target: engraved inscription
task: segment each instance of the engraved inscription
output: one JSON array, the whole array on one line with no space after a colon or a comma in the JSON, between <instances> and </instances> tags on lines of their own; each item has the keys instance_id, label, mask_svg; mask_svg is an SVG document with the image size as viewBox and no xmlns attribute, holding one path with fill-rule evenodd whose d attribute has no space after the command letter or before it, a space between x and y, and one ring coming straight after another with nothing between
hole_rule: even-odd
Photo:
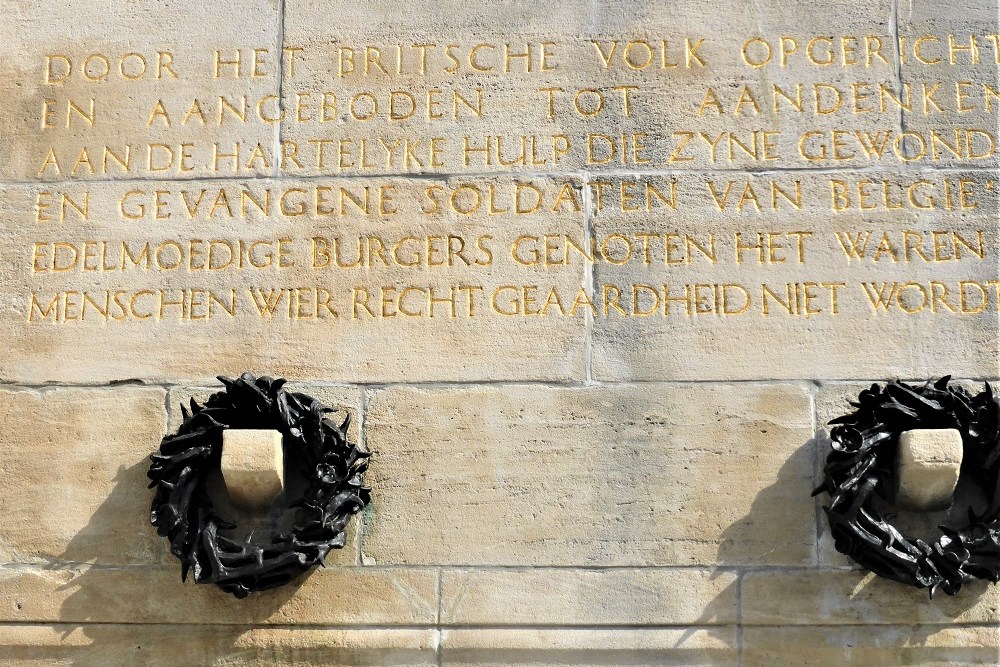
<instances>
[{"instance_id":1,"label":"engraved inscription","mask_svg":"<svg viewBox=\"0 0 1000 667\"><path fill-rule=\"evenodd\" d=\"M139 378L184 375L208 357L173 363L170 336L200 349L223 339L248 348L272 340L264 358L286 354L290 370L364 380L403 378L428 341L450 360L430 376L456 380L469 359L479 375L511 379L572 378L705 377L713 357L746 369L745 377L811 377L800 368L833 340L846 377L876 330L914 341L929 328L955 340L979 340L995 329L999 307L997 193L1000 42L994 25L892 26L876 8L847 20L824 7L810 24L737 17L719 29L702 15L622 25L597 33L556 14L521 34L479 29L467 15L450 24L393 33L348 15L336 29L299 2L291 2L282 35L199 32L191 41L171 29L126 44L24 42L21 88L0 112L12 151L0 159L4 241L0 311L18 359L0 362L0 375L16 376L49 348L76 348L84 358L127 344L141 352L122 371ZM741 343L765 340L793 356L747 361ZM373 347L352 366L335 357L333 339ZM897 373L913 372L903 341L887 363ZM294 349L314 349L309 361Z\"/></svg>"}]
</instances>

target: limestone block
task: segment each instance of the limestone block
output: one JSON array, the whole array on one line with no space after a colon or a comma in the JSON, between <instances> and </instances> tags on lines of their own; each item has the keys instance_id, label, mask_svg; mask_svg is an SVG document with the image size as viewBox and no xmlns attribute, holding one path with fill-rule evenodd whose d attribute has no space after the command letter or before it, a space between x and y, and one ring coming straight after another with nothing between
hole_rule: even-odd
<instances>
[{"instance_id":1,"label":"limestone block","mask_svg":"<svg viewBox=\"0 0 1000 667\"><path fill-rule=\"evenodd\" d=\"M458 625L590 625L594 626L671 625L733 625L737 619L736 573L684 568L587 570L535 568L528 570L442 570L442 623Z\"/></svg>"},{"instance_id":2,"label":"limestone block","mask_svg":"<svg viewBox=\"0 0 1000 667\"><path fill-rule=\"evenodd\" d=\"M104 382L131 378L186 385L214 385L216 375L238 375L249 368L272 375L331 383L582 379L586 374L586 318L582 310L574 316L539 316L550 287L558 289L567 310L585 282L582 264L552 270L518 263L509 257L510 246L519 236L547 233L585 237L579 178L534 178L527 181L549 204L531 215L515 214L512 202L518 183L504 176L498 180L466 179L459 181L388 179L323 181L212 181L201 208L190 219L184 201L193 202L205 186L160 181L141 191L164 190L172 212L170 226L124 219L118 203L133 187L114 183L66 186L78 200L89 192L91 221L70 220L53 227L34 221L36 187L0 187L0 209L5 212L0 253L0 335L11 347L0 360L0 378L29 381ZM177 238L186 262L193 258L195 269L132 269L83 273L80 253L75 271L32 271L36 246L41 267L55 244L92 242L90 253L108 242L110 264L125 241L133 254L165 244L170 266L177 257ZM265 239L257 252L266 266L205 270L207 224L221 243ZM340 186L375 203L367 216L351 205L345 215L311 212L286 217L278 211L279 192L290 192L296 204L321 199L321 209L337 212ZM261 201L271 192L272 218L253 213L209 217L207 201L225 190L230 201L239 202L244 188ZM482 196L478 210L462 214L449 210L450 196L456 192L460 207L472 206ZM379 191L391 198L392 214L377 214ZM566 202L550 211L560 192L572 192L580 209ZM271 229L274 233L248 234L248 225ZM339 260L332 260L334 238L339 240ZM493 212L488 202L491 187L496 198ZM276 266L279 251L286 266ZM433 211L429 196L439 203Z\"/></svg>"},{"instance_id":3,"label":"limestone block","mask_svg":"<svg viewBox=\"0 0 1000 667\"><path fill-rule=\"evenodd\" d=\"M84 568L80 570L0 569L0 622L51 623L105 623L251 625L427 626L436 622L438 579L436 571L346 567L318 568L296 585L261 592L234 605L231 597L214 586L180 582L179 567L174 566L118 569Z\"/></svg>"},{"instance_id":4,"label":"limestone block","mask_svg":"<svg viewBox=\"0 0 1000 667\"><path fill-rule=\"evenodd\" d=\"M534 0L518 0L492 6L487 3L411 1L404 18L380 8L344 14L334 43L324 22L329 6L320 0L289 0L285 12L285 44L304 48L295 76L283 79L282 92L288 109L304 94L307 101L320 100L323 91L337 95L337 120L353 140L354 156L345 168L332 159L322 169L308 152L302 165L288 164L286 173L364 173L375 168L390 173L460 173L640 169L732 168L816 165L799 156L797 142L801 133L813 130L829 143L831 129L845 126L885 132L898 125L895 114L866 114L860 125L844 103L837 114L790 113L787 106L776 111L771 103L771 84L780 84L794 97L797 84L811 92L813 83L833 84L849 96L852 82L862 81L873 87L895 81L897 62L891 46L892 2L877 0L846 11L843 3L738 3L725 13L707 12L700 2L667 3L631 0L582 8L572 0L549 1L540 13ZM833 73L831 67L811 66L805 58L807 35L885 35L881 59ZM442 166L387 158L384 150L371 157L377 167L360 167L358 136L368 132L400 142L417 137L436 137ZM741 44L757 35L771 38L776 51L780 35L795 35L797 53L787 64L750 67L741 59ZM745 142L764 127L777 147L768 159L722 148L713 155L698 133L713 140L731 131ZM413 113L393 120L386 109L392 91L408 91L418 101ZM350 113L350 98L361 91L377 96L383 109L373 117ZM315 131L309 123L288 124L284 137L308 149ZM451 95L455 90L476 103L482 89L482 113L452 112ZM822 166L868 166L868 160L858 147L848 159L821 161ZM590 135L637 137L641 147L633 153L631 141L611 154L611 141ZM760 104L752 111L735 112L744 84ZM700 110L709 88L720 97L725 108ZM371 46L387 64L385 74L366 61ZM695 139L677 159L671 159L685 132ZM435 92L447 104L431 109L427 101ZM469 52L485 42L473 57L486 71L470 67ZM416 36L433 44L422 59ZM395 67L398 45L404 67ZM346 64L353 53L355 68ZM399 39L400 32L415 38Z\"/></svg>"},{"instance_id":5,"label":"limestone block","mask_svg":"<svg viewBox=\"0 0 1000 667\"><path fill-rule=\"evenodd\" d=\"M26 0L11 7L0 27L0 78L4 102L0 107L0 177L1 181L215 177L229 175L240 177L272 173L273 168L259 160L250 166L248 159L255 146L271 146L279 127L249 112L244 120L223 109L219 96L241 109L243 94L255 102L276 92L280 52L278 10L275 0L208 0L194 9L176 0L135 4L126 0L112 0L98 7L85 0L52 3L45 0ZM222 65L215 77L216 51L221 61L235 61L239 48L242 61L238 77L234 65ZM216 143L219 154L241 152L240 159L222 158L212 165ZM181 121L196 99L204 113ZM260 50L258 76L251 76L255 48ZM105 145L128 167L105 158ZM153 114L160 100L170 119ZM83 110L83 114L69 111L71 102ZM89 157L76 164L84 150Z\"/></svg>"},{"instance_id":6,"label":"limestone block","mask_svg":"<svg viewBox=\"0 0 1000 667\"><path fill-rule=\"evenodd\" d=\"M157 448L166 426L163 389L129 386L113 388L74 388L37 390L0 388L0 423L4 424L0 440L0 542L0 562L42 561L56 563L140 564L152 562L159 551L160 539L149 523L148 454Z\"/></svg>"},{"instance_id":7,"label":"limestone block","mask_svg":"<svg viewBox=\"0 0 1000 667\"><path fill-rule=\"evenodd\" d=\"M992 338L998 335L996 319L985 315L1000 306L989 282L997 277L996 264L989 261L990 246L999 241L996 223L1000 174L987 171L958 172L947 185L932 169L909 173L880 170L863 174L786 174L721 176L709 173L684 173L669 177L606 177L605 200L623 185L640 194L648 184L666 192L675 180L679 207L654 206L651 211L625 211L606 201L602 211L594 211L595 238L603 241L618 233L632 240L632 259L620 265L603 260L594 264L595 290L601 299L605 290L621 290L621 311L611 306L594 317L592 375L601 381L666 380L919 378L947 376L993 377L1000 369ZM940 209L885 208L883 199L875 211L859 209L858 186L881 197L883 183L890 190L892 207L919 180L921 194L956 187L965 178L978 203L958 217ZM708 184L719 198L731 183L730 197L747 186L768 199L761 212L729 203L721 209ZM801 194L801 209L782 203L770 211L772 187ZM954 261L953 233L982 250L983 260L962 249L961 261ZM842 188L852 203L832 213L832 191ZM933 262L934 239L950 248L939 253L951 260ZM646 263L642 238L650 233L660 233L650 244L650 262ZM624 242L614 241L614 260L625 257ZM809 283L809 309L793 295L804 293ZM865 245L864 260L854 256L856 241ZM690 239L702 245L714 259L688 245ZM875 247L885 239L886 249L875 262ZM905 242L911 243L910 262L905 262ZM798 232L805 232L799 257ZM764 254L746 248L761 244ZM931 300L931 290L947 303ZM912 248L920 245L926 262Z\"/></svg>"},{"instance_id":8,"label":"limestone block","mask_svg":"<svg viewBox=\"0 0 1000 667\"><path fill-rule=\"evenodd\" d=\"M70 664L76 667L128 667L135 664L150 667L176 667L180 665L224 665L238 667L268 667L293 664L300 667L431 667L437 664L434 632L430 630L365 629L361 630L227 627L216 625L192 625L181 631L175 628L142 624L72 625L70 624L0 626L0 641L4 647L0 660L1 667L60 667Z\"/></svg>"},{"instance_id":9,"label":"limestone block","mask_svg":"<svg viewBox=\"0 0 1000 667\"><path fill-rule=\"evenodd\" d=\"M262 509L268 506L284 489L284 469L281 431L258 429L224 429L220 468L230 498L237 506L247 509Z\"/></svg>"},{"instance_id":10,"label":"limestone block","mask_svg":"<svg viewBox=\"0 0 1000 667\"><path fill-rule=\"evenodd\" d=\"M993 168L1000 166L1000 151L997 146L1000 129L996 115L996 101L990 97L997 88L998 52L991 36L1000 32L1000 17L995 3L975 0L960 0L947 7L931 0L908 0L899 5L899 35L905 46L905 58L900 71L902 80L910 84L914 97L912 108L901 112L901 122L906 129L921 137L923 142L914 137L906 143L910 158L916 164L932 163L943 168L971 166ZM936 149L930 138L935 134L959 150L953 151L939 145ZM932 103L917 103L927 91L931 91ZM920 59L914 52L921 37L926 37L920 44Z\"/></svg>"},{"instance_id":11,"label":"limestone block","mask_svg":"<svg viewBox=\"0 0 1000 667\"><path fill-rule=\"evenodd\" d=\"M952 496L958 481L963 455L963 444L960 432L955 429L914 429L900 434L898 444L898 488L897 502L906 507L918 510L935 510L947 508L952 503Z\"/></svg>"},{"instance_id":12,"label":"limestone block","mask_svg":"<svg viewBox=\"0 0 1000 667\"><path fill-rule=\"evenodd\" d=\"M840 569L823 569L797 572L749 572L744 576L741 590L742 620L745 625L901 625L996 624L1000 619L1000 589L982 580L973 581L956 596L937 595L932 604L927 604L927 590L919 590L869 574Z\"/></svg>"},{"instance_id":13,"label":"limestone block","mask_svg":"<svg viewBox=\"0 0 1000 667\"><path fill-rule=\"evenodd\" d=\"M743 664L749 667L768 667L774 665L794 664L806 667L824 667L828 665L842 665L846 667L896 664L925 665L937 667L949 667L1000 664L1000 630L994 626L878 626L860 625L849 627L813 626L807 627L747 627L743 632Z\"/></svg>"},{"instance_id":14,"label":"limestone block","mask_svg":"<svg viewBox=\"0 0 1000 667\"><path fill-rule=\"evenodd\" d=\"M563 667L619 667L623 665L658 667L669 665L732 665L738 662L738 644L735 628L709 628L689 627L664 629L486 629L482 630L450 629L442 631L441 655L443 667L545 667L558 664Z\"/></svg>"},{"instance_id":15,"label":"limestone block","mask_svg":"<svg viewBox=\"0 0 1000 667\"><path fill-rule=\"evenodd\" d=\"M701 384L684 386L652 384L577 388L536 386L392 387L369 392L365 438L376 462L369 473L378 498L366 524L362 545L363 556L379 564L524 565L595 565L802 564L814 561L815 524L813 506L808 498L813 482L812 418L808 388L792 384Z\"/></svg>"}]
</instances>

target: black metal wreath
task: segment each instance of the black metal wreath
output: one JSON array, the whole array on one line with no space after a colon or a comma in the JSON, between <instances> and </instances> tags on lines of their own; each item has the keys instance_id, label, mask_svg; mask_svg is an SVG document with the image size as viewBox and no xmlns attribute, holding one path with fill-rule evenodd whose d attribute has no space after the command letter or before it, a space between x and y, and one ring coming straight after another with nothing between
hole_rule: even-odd
<instances>
[{"instance_id":1,"label":"black metal wreath","mask_svg":"<svg viewBox=\"0 0 1000 667\"><path fill-rule=\"evenodd\" d=\"M989 384L976 396L957 386L949 386L950 377L918 386L893 381L883 388L876 384L860 393L853 413L832 420L832 449L825 462L823 483L812 494L828 493L831 503L824 507L837 550L877 575L922 588L930 588L931 598L939 587L951 596L959 591L963 583L975 577L996 583L1000 578L1000 426L1000 407ZM942 534L933 544L904 536L884 518L876 506L876 495L888 501L896 492L897 439L902 432L918 428L955 428L961 433L963 445L962 477L978 484L988 500L986 510L977 515L970 506L967 525L959 527L938 526Z\"/></svg>"},{"instance_id":2,"label":"black metal wreath","mask_svg":"<svg viewBox=\"0 0 1000 667\"><path fill-rule=\"evenodd\" d=\"M182 581L191 570L197 583L213 583L240 599L252 591L269 589L287 583L323 561L331 549L344 547L346 523L370 501L370 490L362 485L370 454L347 440L350 414L339 427L327 421L326 415L335 410L304 394L286 391L283 380L245 374L235 380L219 376L226 390L212 395L202 407L192 399L190 413L182 405L183 421L176 434L164 436L158 453L153 454L148 476L156 490L151 507L151 523L169 540L171 552L182 562ZM218 532L236 527L217 515L205 484L210 472L220 470L223 429L279 429L287 461L306 481L305 491L288 506L297 508L291 532L273 536L268 543L229 539Z\"/></svg>"}]
</instances>

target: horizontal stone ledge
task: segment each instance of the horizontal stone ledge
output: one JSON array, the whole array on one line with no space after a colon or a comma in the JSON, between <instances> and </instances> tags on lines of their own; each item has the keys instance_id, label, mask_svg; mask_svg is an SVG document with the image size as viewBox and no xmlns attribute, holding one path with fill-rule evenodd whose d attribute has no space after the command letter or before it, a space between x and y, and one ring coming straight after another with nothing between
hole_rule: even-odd
<instances>
[{"instance_id":1,"label":"horizontal stone ledge","mask_svg":"<svg viewBox=\"0 0 1000 667\"><path fill-rule=\"evenodd\" d=\"M743 628L743 665L750 667L770 667L774 665L795 664L804 667L825 667L833 664L845 667L898 664L973 665L1000 664L1000 629L995 626L884 625L783 627L751 626Z\"/></svg>"},{"instance_id":2,"label":"horizontal stone ledge","mask_svg":"<svg viewBox=\"0 0 1000 667\"><path fill-rule=\"evenodd\" d=\"M842 391L845 398L842 406L834 405L834 409L847 406L847 398L876 383L884 384L887 380L883 377L818 380L809 377L793 378L770 377L757 379L675 380L640 379L601 381L570 380L562 381L529 380L415 381L391 382L343 382L327 383L317 380L289 381L286 386L293 387L295 391L350 395L354 392L374 391L392 388L407 389L454 389L538 387L557 390L566 389L584 389L592 387L671 387L678 388L704 386L789 386L818 387L820 391ZM36 392L45 392L57 390L104 390L117 391L127 387L158 389L173 392L176 398L171 398L171 405L177 408L177 400L187 401L193 396L200 402L212 394L223 389L223 385L210 386L204 382L193 384L166 380L126 382L114 381L95 383L52 382L41 384L0 380L0 390ZM952 382L962 384L975 393L983 388L983 383L1000 384L1000 379L994 378L978 379L953 377ZM923 384L928 378L894 378L890 378L909 384ZM178 414L177 420L169 422L173 428L180 423Z\"/></svg>"},{"instance_id":3,"label":"horizontal stone ledge","mask_svg":"<svg viewBox=\"0 0 1000 667\"><path fill-rule=\"evenodd\" d=\"M49 625L0 625L0 667L22 667L27 664L37 667L59 667L69 664L79 667L106 667L110 665L142 665L146 667L174 667L178 665L204 665L236 662L242 667L267 667L277 664L293 664L303 667L431 667L437 664L437 636L433 630L347 630L186 626L182 629L156 625L110 624L90 625L53 624Z\"/></svg>"},{"instance_id":4,"label":"horizontal stone ledge","mask_svg":"<svg viewBox=\"0 0 1000 667\"><path fill-rule=\"evenodd\" d=\"M524 667L555 664L565 667L619 667L623 665L651 665L736 664L738 660L738 644L736 628L688 628L645 630L576 629L570 630L535 629L443 630L441 638L441 665L449 667Z\"/></svg>"}]
</instances>

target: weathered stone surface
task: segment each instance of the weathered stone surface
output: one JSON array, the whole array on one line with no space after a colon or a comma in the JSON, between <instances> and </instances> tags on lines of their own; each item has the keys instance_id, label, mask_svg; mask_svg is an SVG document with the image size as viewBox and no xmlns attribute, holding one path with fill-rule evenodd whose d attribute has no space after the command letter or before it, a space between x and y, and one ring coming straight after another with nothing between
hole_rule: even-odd
<instances>
[{"instance_id":1,"label":"weathered stone surface","mask_svg":"<svg viewBox=\"0 0 1000 667\"><path fill-rule=\"evenodd\" d=\"M852 131L891 131L898 128L898 114L854 114L850 106L852 83L865 82L871 92L896 80L897 61L891 48L892 16L890 0L865 3L738 3L725 13L709 12L698 1L664 4L638 0L585 7L569 0L547 3L544 13L530 0L502 4L412 1L404 17L389 9L345 13L338 27L338 40L328 38L329 4L315 0L292 0L285 5L285 45L303 49L295 75L282 80L286 108L293 109L300 99L311 105L309 122L286 122L282 137L302 148L301 165L286 164L286 173L475 173L513 170L540 172L586 169L590 171L752 168L869 165ZM865 63L863 36L859 65L840 67L839 43L820 44L819 58L832 57L825 65L810 64L804 54L813 35L868 35L880 35L884 58ZM309 139L348 140L352 153L345 168L331 158L321 167ZM387 157L374 138L388 142L419 140L423 162ZM753 38L767 38L773 46L750 45L753 57L772 47L772 63L753 68L742 59L740 47ZM797 85L804 86L802 110L771 102L775 83L794 99ZM843 129L855 154L834 161L831 132ZM454 90L475 102L478 89L484 90L481 116L451 102ZM339 102L331 123L316 122L324 91ZM790 34L798 52L784 67L777 52L780 38ZM371 166L362 168L359 155L363 139L370 141ZM728 141L730 131L756 154L754 159ZM431 140L439 141L440 167L427 157ZM824 114L836 89L845 97L834 112ZM813 131L805 156L798 149L803 133ZM522 53L531 52L531 72L524 57L505 59L506 53ZM397 90L397 119L390 118L392 92ZM740 101L744 85L755 102ZM705 103L710 88L717 104ZM397 46L402 51L402 73L398 65ZM402 93L411 94L417 102L403 101ZM827 85L814 96L813 84ZM520 160L522 137L527 158ZM374 114L372 97L382 105Z\"/></svg>"},{"instance_id":2,"label":"weathered stone surface","mask_svg":"<svg viewBox=\"0 0 1000 667\"><path fill-rule=\"evenodd\" d=\"M650 385L574 388L527 386L444 388L390 388L370 392L366 420L367 442L373 453L372 484L377 491L363 539L363 555L379 563L416 564L578 565L800 564L813 561L814 511L807 499L813 479L810 396L806 387L795 385Z\"/></svg>"},{"instance_id":3,"label":"weathered stone surface","mask_svg":"<svg viewBox=\"0 0 1000 667\"><path fill-rule=\"evenodd\" d=\"M736 577L733 573L674 568L630 570L626 569L596 570L544 569L528 570L442 570L442 623L450 625L626 625L727 625L736 623Z\"/></svg>"},{"instance_id":4,"label":"weathered stone surface","mask_svg":"<svg viewBox=\"0 0 1000 667\"><path fill-rule=\"evenodd\" d=\"M932 667L997 664L1000 660L1000 631L995 627L969 626L944 627L938 626L862 626L849 627L816 626L795 628L783 627L747 627L743 634L743 664L749 667L792 663L806 667L833 665L858 666L897 664L917 664Z\"/></svg>"},{"instance_id":5,"label":"weathered stone surface","mask_svg":"<svg viewBox=\"0 0 1000 667\"><path fill-rule=\"evenodd\" d=\"M919 590L868 574L842 570L815 570L795 572L751 572L744 575L741 591L742 617L744 625L836 625L869 624L883 625L964 623L996 624L1000 619L1000 589L978 579L962 588L962 595L953 596L937 595L929 605L926 590Z\"/></svg>"},{"instance_id":6,"label":"weathered stone surface","mask_svg":"<svg viewBox=\"0 0 1000 667\"><path fill-rule=\"evenodd\" d=\"M336 630L253 628L215 626L187 626L182 629L159 626L127 625L19 625L0 627L0 644L4 649L0 657L0 665L11 667L30 665L41 667L72 665L76 667L129 667L139 664L149 667L175 667L179 665L193 665L225 667L259 667L285 665L309 667L430 667L436 664L435 634L428 630Z\"/></svg>"},{"instance_id":7,"label":"weathered stone surface","mask_svg":"<svg viewBox=\"0 0 1000 667\"><path fill-rule=\"evenodd\" d=\"M962 433L955 429L915 429L899 434L899 465L898 472L899 486L897 502L915 510L933 510L946 508L952 503L952 496L959 478L963 455Z\"/></svg>"},{"instance_id":8,"label":"weathered stone surface","mask_svg":"<svg viewBox=\"0 0 1000 667\"><path fill-rule=\"evenodd\" d=\"M0 442L0 516L0 561L7 563L33 561L112 564L148 563L156 557L160 543L149 523L148 508L151 497L147 487L148 454L158 446L166 424L165 393L161 388L122 387L86 389L0 389L0 423L4 424Z\"/></svg>"},{"instance_id":9,"label":"weathered stone surface","mask_svg":"<svg viewBox=\"0 0 1000 667\"><path fill-rule=\"evenodd\" d=\"M911 86L912 108L901 112L902 127L907 131L906 147L909 160L915 164L932 164L945 167L972 165L980 167L995 167L1000 164L1000 123L997 116L998 67L1000 52L992 36L1000 32L1000 17L996 3L961 0L947 6L925 0L909 0L898 5L898 31L905 47L905 59L900 68L901 80Z\"/></svg>"},{"instance_id":10,"label":"weathered stone surface","mask_svg":"<svg viewBox=\"0 0 1000 667\"><path fill-rule=\"evenodd\" d=\"M501 180L493 183L474 179L459 181L416 180L260 182L215 181L208 184L94 184L90 189L89 223L72 217L61 225L39 227L34 220L38 187L11 187L0 190L0 206L11 214L4 227L5 246L0 253L0 328L10 342L9 354L0 359L0 377L10 380L100 382L133 378L184 384L211 382L217 374L234 375L253 367L271 375L336 382L515 380L564 380L585 377L585 313L556 318L538 316L550 288L558 288L568 310L583 283L583 266L547 270L514 261L508 247L519 237L544 232L584 237L582 196L574 179ZM345 216L339 213L341 186L361 200L368 196L369 214L356 213L357 205L344 200ZM515 214L517 191L528 211L541 196L547 204L535 214ZM207 213L221 191L231 198L232 217L223 203L213 216ZM274 215L264 220L248 200L240 200L245 190ZM163 191L165 222L153 220L158 189ZM231 244L244 265L205 270L207 266L227 267ZM121 197L129 216L145 211L142 222L122 218ZM287 215L279 214L281 193L289 194ZM465 214L448 211L452 195ZM333 239L340 239L340 260L334 259ZM78 202L86 195L75 185L72 193ZM381 205L398 213L378 214ZM98 265L125 267L106 271Z\"/></svg>"},{"instance_id":11,"label":"weathered stone surface","mask_svg":"<svg viewBox=\"0 0 1000 667\"><path fill-rule=\"evenodd\" d=\"M221 108L220 95L239 109L244 94L252 110L258 100L277 92L278 33L278 3L274 0L210 0L193 8L176 0L136 3L118 0L98 5L82 0L53 3L42 0L25 0L11 5L0 28L0 78L5 102L0 107L0 181L165 177L178 178L266 174L274 171L258 162L246 167L255 145L272 146L279 129L248 112L246 122ZM219 170L211 169L215 144L219 153L233 153L235 144L241 144L241 169L232 170L233 158L219 160ZM215 53L219 49L221 60L235 60L237 48L242 50L242 75L236 79L234 66L223 66L215 78ZM259 71L267 76L251 77L255 49L261 49ZM184 120L194 100L200 100L204 123L195 114ZM105 145L130 166L126 169L104 155ZM153 115L160 100L171 117L169 127L162 115ZM68 111L71 99L85 114ZM58 170L47 157L50 148L58 162ZM87 149L90 158L80 161L81 151ZM80 72L85 68L92 80L87 80ZM93 123L83 118L91 114L93 100Z\"/></svg>"},{"instance_id":12,"label":"weathered stone surface","mask_svg":"<svg viewBox=\"0 0 1000 667\"><path fill-rule=\"evenodd\" d=\"M681 629L631 630L581 629L568 630L504 629L482 630L445 630L442 634L442 665L456 667L460 665L472 667L533 667L556 664L571 667L636 665L649 667L671 665L732 665L738 661L737 640L733 628L704 629L700 628Z\"/></svg>"},{"instance_id":13,"label":"weathered stone surface","mask_svg":"<svg viewBox=\"0 0 1000 667\"><path fill-rule=\"evenodd\" d=\"M1000 228L999 15L995 0L755 1L713 5L687 0L550 1L355 3L321 0L107 0L21 0L7 5L0 33L0 479L0 666L355 665L502 667L734 664L991 664L999 662L1000 589L978 582L938 598L866 574L832 548L819 499L809 500L830 441L824 425L873 380L1000 376ZM218 390L214 377L244 372L286 376L300 389L353 415L351 437L372 449L373 502L349 527L347 545L301 583L237 602L211 586L180 585L178 565L148 524L147 456L180 420L178 402ZM891 512L900 531L929 540L966 510L961 482L948 512ZM289 513L240 513L223 499L217 506L246 532L286 521ZM124 241L133 253L149 242L153 268L115 268ZM244 242L239 269L219 257ZM108 80L88 81L107 57Z\"/></svg>"},{"instance_id":14,"label":"weathered stone surface","mask_svg":"<svg viewBox=\"0 0 1000 667\"><path fill-rule=\"evenodd\" d=\"M620 290L619 306L603 306L594 321L593 377L600 380L831 379L954 376L989 377L997 374L997 263L992 254L997 241L997 172L925 172L807 173L728 176L708 173L667 177L608 177L604 197L612 201L624 183L641 211L628 212L608 203L594 217L595 237L607 241L610 259L594 266L594 292L607 303L609 290ZM676 187L677 211L656 202L647 213L643 192L649 185L665 193ZM964 211L957 205L957 189L964 180L970 193ZM926 207L929 195L937 201L935 210L916 209L907 198L912 187L914 200ZM796 198L799 191L801 209L784 198Z\"/></svg>"},{"instance_id":15,"label":"weathered stone surface","mask_svg":"<svg viewBox=\"0 0 1000 667\"><path fill-rule=\"evenodd\" d=\"M373 625L432 625L437 619L437 573L429 571L370 568L331 567L314 571L298 584L259 593L234 605L232 597L211 585L182 584L177 569L154 568L63 570L15 569L0 570L0 612L2 621L25 623L81 623L210 624L241 625L251 624L364 626Z\"/></svg>"}]
</instances>

